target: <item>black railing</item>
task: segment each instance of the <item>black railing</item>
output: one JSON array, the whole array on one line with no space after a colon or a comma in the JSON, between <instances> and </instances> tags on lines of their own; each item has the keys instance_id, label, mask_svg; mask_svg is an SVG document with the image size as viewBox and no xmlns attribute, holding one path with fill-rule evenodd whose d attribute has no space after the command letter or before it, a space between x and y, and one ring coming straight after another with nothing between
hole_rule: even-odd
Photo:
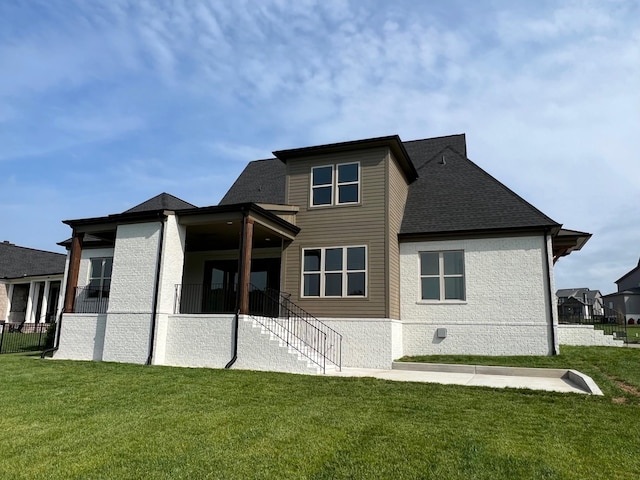
<instances>
[{"instance_id":1,"label":"black railing","mask_svg":"<svg viewBox=\"0 0 640 480\"><path fill-rule=\"evenodd\" d=\"M342 336L291 301L288 294L272 289L260 289L250 284L249 293L249 313L260 324L306 358L321 368L325 373L328 363L341 368L341 348ZM236 288L227 284L177 284L175 290L174 314L235 313L236 307Z\"/></svg>"},{"instance_id":2,"label":"black railing","mask_svg":"<svg viewBox=\"0 0 640 480\"><path fill-rule=\"evenodd\" d=\"M48 346L46 342L53 339L53 334L47 337L47 330L51 328L54 332L55 324L40 323L36 324L32 323L21 323L17 324L7 323L0 323L0 354L25 352L42 350Z\"/></svg>"},{"instance_id":3,"label":"black railing","mask_svg":"<svg viewBox=\"0 0 640 480\"><path fill-rule=\"evenodd\" d=\"M109 291L103 288L85 287L76 287L75 292L74 313L106 313L108 308L109 298Z\"/></svg>"},{"instance_id":4,"label":"black railing","mask_svg":"<svg viewBox=\"0 0 640 480\"><path fill-rule=\"evenodd\" d=\"M559 312L558 319L560 324L592 325L595 330L602 330L604 334L613 336L626 342L628 341L626 318L622 313L605 306L601 307L602 314L598 315L590 313L587 317L580 311L571 312L566 308L562 308L567 305L560 304L558 307Z\"/></svg>"},{"instance_id":5,"label":"black railing","mask_svg":"<svg viewBox=\"0 0 640 480\"><path fill-rule=\"evenodd\" d=\"M337 332L313 316L291 301L288 294L272 289L262 290L250 285L249 312L252 317L265 328L320 368L325 374L328 364L334 364L336 368L341 369L341 350L342 336Z\"/></svg>"},{"instance_id":6,"label":"black railing","mask_svg":"<svg viewBox=\"0 0 640 480\"><path fill-rule=\"evenodd\" d=\"M229 287L225 284L179 284L175 285L175 291L174 314L181 314L229 313L234 313L236 306L236 293L235 288Z\"/></svg>"}]
</instances>

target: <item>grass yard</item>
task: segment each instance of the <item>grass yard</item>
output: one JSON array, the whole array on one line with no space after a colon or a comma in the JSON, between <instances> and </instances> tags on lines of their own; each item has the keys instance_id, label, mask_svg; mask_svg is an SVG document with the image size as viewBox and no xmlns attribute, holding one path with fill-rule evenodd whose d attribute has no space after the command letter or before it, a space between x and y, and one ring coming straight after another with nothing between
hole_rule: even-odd
<instances>
[{"instance_id":1,"label":"grass yard","mask_svg":"<svg viewBox=\"0 0 640 480\"><path fill-rule=\"evenodd\" d=\"M573 367L592 376L605 393L605 397L545 392L395 382L362 378L344 378L233 371L142 366L121 364L41 360L29 355L0 355L0 400L4 408L0 420L0 479L114 479L285 478L334 479L338 478L507 479L640 479L640 349L563 347L563 355L557 358L493 359L490 363L534 366ZM478 357L458 357L465 363L483 363Z\"/></svg>"}]
</instances>

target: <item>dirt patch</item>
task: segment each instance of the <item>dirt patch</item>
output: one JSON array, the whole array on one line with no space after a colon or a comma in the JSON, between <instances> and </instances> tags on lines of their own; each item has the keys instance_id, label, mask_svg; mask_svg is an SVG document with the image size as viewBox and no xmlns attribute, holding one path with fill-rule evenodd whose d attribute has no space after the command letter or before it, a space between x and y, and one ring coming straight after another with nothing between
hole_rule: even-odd
<instances>
[{"instance_id":1,"label":"dirt patch","mask_svg":"<svg viewBox=\"0 0 640 480\"><path fill-rule=\"evenodd\" d=\"M612 403L617 404L625 404L626 402L626 398L622 397L618 397L616 398L612 398Z\"/></svg>"},{"instance_id":2,"label":"dirt patch","mask_svg":"<svg viewBox=\"0 0 640 480\"><path fill-rule=\"evenodd\" d=\"M610 376L608 376L618 387L627 393L628 393L637 397L640 397L640 390L634 386L628 384L614 377Z\"/></svg>"}]
</instances>

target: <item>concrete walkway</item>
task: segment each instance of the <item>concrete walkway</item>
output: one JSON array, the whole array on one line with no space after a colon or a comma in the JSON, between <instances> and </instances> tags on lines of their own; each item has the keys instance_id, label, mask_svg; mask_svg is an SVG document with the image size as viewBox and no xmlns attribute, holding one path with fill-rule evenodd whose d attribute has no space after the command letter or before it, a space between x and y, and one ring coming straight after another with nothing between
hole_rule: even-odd
<instances>
[{"instance_id":1,"label":"concrete walkway","mask_svg":"<svg viewBox=\"0 0 640 480\"><path fill-rule=\"evenodd\" d=\"M494 367L468 365L433 364L402 362L394 362L392 370L357 368L344 367L341 372L332 372L327 375L354 377L371 377L395 381L418 382L465 385L470 386L483 386L495 388L522 388L569 393L576 393L602 395L600 390L590 377L574 370L569 370L534 368Z\"/></svg>"}]
</instances>

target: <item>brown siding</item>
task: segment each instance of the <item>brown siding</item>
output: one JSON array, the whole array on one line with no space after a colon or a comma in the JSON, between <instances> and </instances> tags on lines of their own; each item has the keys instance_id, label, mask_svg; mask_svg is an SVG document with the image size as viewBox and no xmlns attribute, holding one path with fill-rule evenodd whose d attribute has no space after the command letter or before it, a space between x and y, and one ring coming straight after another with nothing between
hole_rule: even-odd
<instances>
[{"instance_id":1,"label":"brown siding","mask_svg":"<svg viewBox=\"0 0 640 480\"><path fill-rule=\"evenodd\" d=\"M287 161L287 204L300 206L296 224L302 229L295 239L286 249L283 256L283 290L290 293L292 300L313 315L320 317L348 317L383 318L387 316L386 296L387 286L385 267L386 243L386 197L385 190L388 149L380 148L355 152L309 157ZM301 266L300 261L303 248L367 245L367 298L330 298L300 299ZM361 203L357 205L309 208L309 196L311 167L360 161L361 175Z\"/></svg>"},{"instance_id":2,"label":"brown siding","mask_svg":"<svg viewBox=\"0 0 640 480\"><path fill-rule=\"evenodd\" d=\"M387 224L388 246L387 261L389 274L388 277L388 311L387 315L389 318L400 319L400 259L398 238L398 234L400 230L408 193L408 186L403 174L395 161L387 161L388 181L388 202L387 213L388 217Z\"/></svg>"}]
</instances>

